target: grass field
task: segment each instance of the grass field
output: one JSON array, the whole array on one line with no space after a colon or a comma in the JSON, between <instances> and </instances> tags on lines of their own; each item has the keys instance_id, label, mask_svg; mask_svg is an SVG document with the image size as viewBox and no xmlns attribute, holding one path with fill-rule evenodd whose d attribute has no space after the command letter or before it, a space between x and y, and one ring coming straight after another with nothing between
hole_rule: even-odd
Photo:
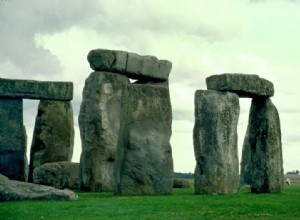
<instances>
[{"instance_id":1,"label":"grass field","mask_svg":"<svg viewBox=\"0 0 300 220\"><path fill-rule=\"evenodd\" d=\"M268 194L251 194L247 189L240 189L237 194L231 195L220 195L216 196L210 195L204 196L194 195L193 188L183 189L174 189L172 195L164 196L141 196L135 197L115 196L111 193L78 193L79 199L76 201L30 201L4 202L0 203L0 220L11 219L17 220L20 219L56 219L54 220L67 219L273 219L300 219L300 184L287 186L282 193Z\"/></svg>"}]
</instances>

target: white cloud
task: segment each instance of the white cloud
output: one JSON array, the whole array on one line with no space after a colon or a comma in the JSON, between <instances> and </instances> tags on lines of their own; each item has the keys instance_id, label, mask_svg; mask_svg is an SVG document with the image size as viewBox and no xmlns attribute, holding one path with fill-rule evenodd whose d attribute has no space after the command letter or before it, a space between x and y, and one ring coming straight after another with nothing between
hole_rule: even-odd
<instances>
[{"instance_id":1,"label":"white cloud","mask_svg":"<svg viewBox=\"0 0 300 220\"><path fill-rule=\"evenodd\" d=\"M272 81L275 86L275 95L272 99L279 111L282 125L285 162L285 170L300 169L293 153L299 143L296 137L299 133L299 120L300 116L298 100L299 65L300 43L299 45L300 31L298 27L300 18L298 1L279 0L275 1L236 1L232 0L204 1L157 1L130 1L104 0L94 1L72 0L62 1L12 0L0 3L0 67L1 77L10 78L74 81L74 120L76 124L84 81L92 71L86 59L87 53L92 49L99 48L123 50L170 60L173 64L170 80L170 90L174 117L172 138L173 152L176 171L194 171L194 162L191 130L194 118L193 95L196 89L206 89L205 80L209 75L227 72L257 74ZM250 101L241 101L241 109L239 142L242 143L247 121ZM77 161L81 149L77 123L74 155ZM24 113L32 115L31 110Z\"/></svg>"}]
</instances>

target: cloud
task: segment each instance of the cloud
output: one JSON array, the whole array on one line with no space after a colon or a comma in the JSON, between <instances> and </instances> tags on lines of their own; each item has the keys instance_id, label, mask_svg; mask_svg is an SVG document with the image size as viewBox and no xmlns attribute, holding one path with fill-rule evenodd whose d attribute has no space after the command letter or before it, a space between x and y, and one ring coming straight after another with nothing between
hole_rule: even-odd
<instances>
[{"instance_id":1,"label":"cloud","mask_svg":"<svg viewBox=\"0 0 300 220\"><path fill-rule=\"evenodd\" d=\"M13 73L7 73L7 75L14 75L13 71L20 71L19 75L41 79L51 79L53 76L62 74L61 61L48 50L41 47L36 47L35 39L34 37L37 33L50 34L60 31L62 31L71 26L76 25L80 25L84 26L85 22L89 18L88 14L97 12L93 4L89 1L72 1L68 0L63 2L55 0L56 1L40 1L30 0L28 1L14 0L2 2L0 9L0 24L1 28L0 33L0 43L1 47L0 54L0 67L4 68L3 65L10 66L10 70Z\"/></svg>"},{"instance_id":2,"label":"cloud","mask_svg":"<svg viewBox=\"0 0 300 220\"><path fill-rule=\"evenodd\" d=\"M161 59L170 60L173 64L170 80L170 92L174 118L172 140L174 160L179 172L181 166L188 171L193 171L195 165L184 162L193 160L192 131L194 116L194 92L198 89L206 89L205 78L213 74L230 73L243 73L258 74L262 77L271 80L275 86L275 95L272 99L279 111L282 123L283 143L294 145L300 143L294 137L299 133L297 129L299 122L299 107L296 101L299 96L298 86L299 76L298 77L300 46L299 42L300 33L298 26L300 19L298 1L279 0L275 1L221 1L215 2L207 0L201 1L149 1L125 0L121 2L116 0L87 1L79 0L54 1L46 0L42 1L34 0L23 1L19 0L0 1L0 67L1 77L9 78L72 81L74 85L74 97L73 104L75 125L77 130L75 151L77 159L81 149L77 121L84 83L91 70L86 59L87 53L92 49L99 48L124 50L144 55L153 55ZM242 131L246 128L250 105L250 100L244 101L240 100L241 107L240 126ZM26 103L24 115L35 115L34 110ZM180 155L187 155L181 163ZM239 136L243 140L244 131ZM292 154L287 152L287 158Z\"/></svg>"},{"instance_id":3,"label":"cloud","mask_svg":"<svg viewBox=\"0 0 300 220\"><path fill-rule=\"evenodd\" d=\"M250 3L265 3L274 2L274 0L249 0ZM300 1L298 0L277 0L277 2L281 2L296 3L300 3Z\"/></svg>"}]
</instances>

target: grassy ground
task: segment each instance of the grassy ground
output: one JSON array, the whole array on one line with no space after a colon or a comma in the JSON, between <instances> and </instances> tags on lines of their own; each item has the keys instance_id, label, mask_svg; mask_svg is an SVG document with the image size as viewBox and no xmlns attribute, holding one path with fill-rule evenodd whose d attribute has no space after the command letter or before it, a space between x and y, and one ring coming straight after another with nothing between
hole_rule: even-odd
<instances>
[{"instance_id":1,"label":"grassy ground","mask_svg":"<svg viewBox=\"0 0 300 220\"><path fill-rule=\"evenodd\" d=\"M257 195L249 193L247 189L241 189L238 193L233 195L203 196L195 196L192 188L186 189L174 189L172 195L164 196L154 196L124 197L114 196L110 193L78 193L79 197L78 201L39 201L5 202L0 203L0 219L53 219L57 220L62 219L159 219L273 219L300 219L300 184L287 186L282 193L268 194L261 194Z\"/></svg>"}]
</instances>

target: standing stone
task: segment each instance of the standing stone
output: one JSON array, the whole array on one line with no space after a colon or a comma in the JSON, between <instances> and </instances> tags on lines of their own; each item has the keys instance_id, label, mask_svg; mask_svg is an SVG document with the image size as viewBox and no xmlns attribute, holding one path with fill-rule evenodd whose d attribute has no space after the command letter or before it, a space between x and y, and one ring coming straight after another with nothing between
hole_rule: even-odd
<instances>
[{"instance_id":1,"label":"standing stone","mask_svg":"<svg viewBox=\"0 0 300 220\"><path fill-rule=\"evenodd\" d=\"M37 167L45 163L64 161L71 161L72 155L73 155L74 137L73 112L71 103L68 101L59 101L41 100L38 107L38 111L36 119L30 155L29 177L29 181L32 182L33 170Z\"/></svg>"},{"instance_id":2,"label":"standing stone","mask_svg":"<svg viewBox=\"0 0 300 220\"><path fill-rule=\"evenodd\" d=\"M80 109L79 122L80 132L82 144L82 150L80 162L80 168L81 188L85 190L98 191L113 191L113 173L116 149L117 146L120 124L121 100L122 92L129 83L129 79L125 76L119 74L106 72L93 72L86 80L83 92L83 97Z\"/></svg>"},{"instance_id":3,"label":"standing stone","mask_svg":"<svg viewBox=\"0 0 300 220\"><path fill-rule=\"evenodd\" d=\"M26 135L25 128L23 125L23 103L22 99L0 98L0 157L0 173L8 177L13 180L27 181L27 172L28 166L26 154Z\"/></svg>"},{"instance_id":4,"label":"standing stone","mask_svg":"<svg viewBox=\"0 0 300 220\"><path fill-rule=\"evenodd\" d=\"M194 148L196 161L195 178L195 194L226 194L235 193L239 185L238 152L237 154L237 126L239 114L239 98L236 94L228 92L224 92L197 90L195 94L195 115L194 138Z\"/></svg>"},{"instance_id":5,"label":"standing stone","mask_svg":"<svg viewBox=\"0 0 300 220\"><path fill-rule=\"evenodd\" d=\"M281 134L279 114L276 108L269 98L253 98L249 118L249 122L243 148L241 175L245 183L250 183L251 191L255 193L282 192L284 182L282 153Z\"/></svg>"},{"instance_id":6,"label":"standing stone","mask_svg":"<svg viewBox=\"0 0 300 220\"><path fill-rule=\"evenodd\" d=\"M129 85L122 98L122 112L120 133L117 152L115 171L116 181L115 190L115 194L170 194L173 184L173 165L172 152L170 144L172 117L171 105L170 100L168 83L152 85L150 84L135 84Z\"/></svg>"}]
</instances>

